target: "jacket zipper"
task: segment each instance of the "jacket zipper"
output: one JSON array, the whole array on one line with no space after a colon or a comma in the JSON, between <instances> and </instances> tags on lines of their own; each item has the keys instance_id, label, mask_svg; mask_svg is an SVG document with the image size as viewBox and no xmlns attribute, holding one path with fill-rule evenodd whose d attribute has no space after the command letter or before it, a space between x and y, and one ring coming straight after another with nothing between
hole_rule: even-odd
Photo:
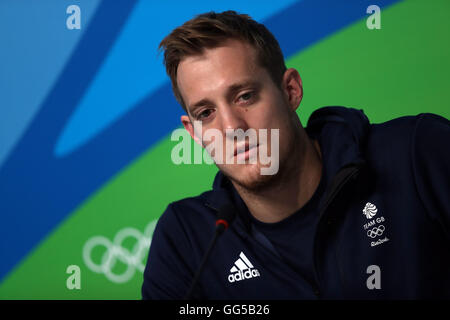
<instances>
[{"instance_id":1,"label":"jacket zipper","mask_svg":"<svg viewBox=\"0 0 450 320\"><path fill-rule=\"evenodd\" d=\"M344 176L337 186L332 190L330 194L327 198L325 203L320 211L319 216L319 221L317 225L317 229L315 235L314 243L313 247L314 261L313 260L314 267L314 271L316 279L317 285L316 289L317 291L317 295L319 298L321 294L319 288L320 288L319 284L321 280L319 276L318 268L318 264L317 245L318 235L325 216L325 212L336 197L346 184L356 175L360 172L359 167L352 167L350 172Z\"/></svg>"}]
</instances>

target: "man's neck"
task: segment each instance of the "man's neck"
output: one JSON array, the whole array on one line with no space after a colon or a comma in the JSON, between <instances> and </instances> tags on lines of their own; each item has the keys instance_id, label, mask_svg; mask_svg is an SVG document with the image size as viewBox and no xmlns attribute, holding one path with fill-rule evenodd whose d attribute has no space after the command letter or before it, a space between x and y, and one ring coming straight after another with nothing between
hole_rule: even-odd
<instances>
[{"instance_id":1,"label":"man's neck","mask_svg":"<svg viewBox=\"0 0 450 320\"><path fill-rule=\"evenodd\" d=\"M304 154L293 158L292 168L287 169L280 182L257 192L250 191L235 183L233 184L243 200L246 204L251 214L257 219L266 223L274 223L283 220L300 209L311 199L319 185L322 175L322 164L320 147L318 141L307 138L306 142Z\"/></svg>"}]
</instances>

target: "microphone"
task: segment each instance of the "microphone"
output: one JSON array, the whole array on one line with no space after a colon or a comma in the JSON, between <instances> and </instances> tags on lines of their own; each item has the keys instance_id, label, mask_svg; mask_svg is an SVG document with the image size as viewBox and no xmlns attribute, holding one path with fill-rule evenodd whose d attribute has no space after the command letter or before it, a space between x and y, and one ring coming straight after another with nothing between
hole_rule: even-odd
<instances>
[{"instance_id":1,"label":"microphone","mask_svg":"<svg viewBox=\"0 0 450 320\"><path fill-rule=\"evenodd\" d=\"M196 273L189 289L185 297L185 300L190 300L193 292L196 286L200 276L213 249L217 240L222 233L227 229L233 220L236 214L236 210L233 205L227 204L219 208L216 221L216 226L215 233L205 253L198 269Z\"/></svg>"}]
</instances>

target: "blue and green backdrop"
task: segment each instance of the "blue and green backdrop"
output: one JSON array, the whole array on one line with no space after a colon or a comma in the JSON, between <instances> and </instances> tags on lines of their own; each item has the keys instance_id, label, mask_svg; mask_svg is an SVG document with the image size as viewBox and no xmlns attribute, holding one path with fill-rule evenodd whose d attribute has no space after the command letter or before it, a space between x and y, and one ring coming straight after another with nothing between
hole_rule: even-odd
<instances>
[{"instance_id":1,"label":"blue and green backdrop","mask_svg":"<svg viewBox=\"0 0 450 320\"><path fill-rule=\"evenodd\" d=\"M169 202L198 194L210 187L217 168L209 165L174 165L169 158L175 142L170 141L170 133L180 126L179 119L182 111L173 98L157 47L161 39L171 30L196 14L212 10L220 11L231 9L249 14L257 20L266 24L279 40L288 65L298 69L303 79L304 95L298 114L304 125L312 111L324 105L341 105L363 109L373 123L378 123L400 116L431 112L450 117L450 25L448 21L450 0L301 0L154 1L44 0L40 1L0 0L0 299L139 299L142 273L155 223ZM381 8L381 29L369 30L366 25L368 6L374 4ZM71 30L66 27L67 7L74 4L80 7L81 28ZM67 267L77 265L80 271L80 289L69 289Z\"/></svg>"}]
</instances>

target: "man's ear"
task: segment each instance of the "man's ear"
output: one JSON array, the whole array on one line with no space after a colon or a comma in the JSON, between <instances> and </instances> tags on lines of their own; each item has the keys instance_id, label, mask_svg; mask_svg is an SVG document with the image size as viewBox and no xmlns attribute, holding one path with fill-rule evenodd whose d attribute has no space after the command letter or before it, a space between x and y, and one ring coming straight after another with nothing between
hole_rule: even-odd
<instances>
[{"instance_id":1,"label":"man's ear","mask_svg":"<svg viewBox=\"0 0 450 320\"><path fill-rule=\"evenodd\" d=\"M181 117L181 121L184 127L188 132L192 138L193 138L196 143L203 147L201 140L201 137L196 136L199 134L203 134L201 132L196 135L194 131L194 126L189 116L187 115L182 115Z\"/></svg>"},{"instance_id":2,"label":"man's ear","mask_svg":"<svg viewBox=\"0 0 450 320\"><path fill-rule=\"evenodd\" d=\"M283 79L282 86L292 110L295 111L299 106L303 96L302 80L297 70L293 68L286 69Z\"/></svg>"}]
</instances>

